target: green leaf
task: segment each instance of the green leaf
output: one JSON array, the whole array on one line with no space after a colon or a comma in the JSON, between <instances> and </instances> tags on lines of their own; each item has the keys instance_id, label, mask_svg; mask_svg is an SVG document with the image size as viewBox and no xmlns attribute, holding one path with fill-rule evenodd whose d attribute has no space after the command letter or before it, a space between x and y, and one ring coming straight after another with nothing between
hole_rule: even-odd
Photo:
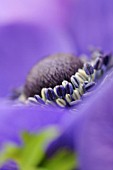
<instances>
[{"instance_id":1,"label":"green leaf","mask_svg":"<svg viewBox=\"0 0 113 170\"><path fill-rule=\"evenodd\" d=\"M56 136L58 136L58 134L56 130L57 129L51 129L44 131L37 135L32 134L28 134L24 133L23 138L25 142L24 149L22 151L21 160L21 164L25 166L25 167L28 166L35 166L39 164L43 158L45 154L45 148L50 141L54 139L55 139Z\"/></svg>"},{"instance_id":2,"label":"green leaf","mask_svg":"<svg viewBox=\"0 0 113 170\"><path fill-rule=\"evenodd\" d=\"M23 145L20 147L13 145L15 144L10 144L6 146L4 151L0 154L0 165L3 165L4 162L8 160L12 160L11 159L17 162L20 168L20 169L24 170L28 169L35 170L36 165L37 165L41 162L45 155L45 149L46 147L49 143L50 142L58 136L58 130L57 132L56 128L48 128L47 130L43 130L43 131L37 134L30 134L26 132L22 134L23 141ZM28 168L31 167L30 169Z\"/></svg>"},{"instance_id":3,"label":"green leaf","mask_svg":"<svg viewBox=\"0 0 113 170\"><path fill-rule=\"evenodd\" d=\"M27 167L27 170L49 170L44 168L40 168L36 167L38 168L34 167ZM26 170L26 168L20 168L20 170Z\"/></svg>"},{"instance_id":4,"label":"green leaf","mask_svg":"<svg viewBox=\"0 0 113 170\"><path fill-rule=\"evenodd\" d=\"M49 159L44 162L43 166L47 168L49 170L71 170L75 168L76 166L77 168L77 164L75 154L71 151L65 148L64 149L60 149L62 150L57 151L57 153L52 156L53 157Z\"/></svg>"},{"instance_id":5,"label":"green leaf","mask_svg":"<svg viewBox=\"0 0 113 170\"><path fill-rule=\"evenodd\" d=\"M64 148L62 148L55 153L54 154L54 155L49 158L47 158L45 157L45 153L47 145L59 135L58 131L54 128L50 128L48 129L43 131L37 134L32 134L25 132L22 134L23 144L21 147L17 146L13 144L8 144L5 148L5 150L1 153L0 154L0 165L1 165L7 160L14 160L18 165L20 169L21 170L71 170L76 168L74 167L77 167L76 157L74 153L68 149Z\"/></svg>"}]
</instances>

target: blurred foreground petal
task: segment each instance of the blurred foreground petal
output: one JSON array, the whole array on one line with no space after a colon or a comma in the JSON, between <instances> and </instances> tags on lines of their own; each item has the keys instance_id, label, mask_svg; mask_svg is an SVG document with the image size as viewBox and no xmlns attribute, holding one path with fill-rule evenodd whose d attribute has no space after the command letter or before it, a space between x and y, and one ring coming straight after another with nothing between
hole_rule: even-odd
<instances>
[{"instance_id":1,"label":"blurred foreground petal","mask_svg":"<svg viewBox=\"0 0 113 170\"><path fill-rule=\"evenodd\" d=\"M101 84L99 88L97 89L96 94L91 97L93 98L90 98L90 102L87 101L86 105L84 107L81 111L81 114L84 115L80 121L78 133L78 136L74 136L78 142L78 147L80 163L81 169L86 170L91 170L89 169L96 170L101 170L99 169L105 170L107 169L112 170L113 164L113 101L113 89L112 91L113 85L113 69L112 69Z\"/></svg>"},{"instance_id":2,"label":"blurred foreground petal","mask_svg":"<svg viewBox=\"0 0 113 170\"><path fill-rule=\"evenodd\" d=\"M0 121L1 119L0 128L0 146L5 143L8 142L14 142L18 144L22 143L21 138L21 133L25 131L30 132L37 132L45 127L52 126L57 126L59 125L62 118L65 114L66 111L62 111L64 110L58 108L54 110L53 108L45 107L41 107L33 106L35 107L17 106L12 106L9 104L3 104L3 102L1 107L0 105Z\"/></svg>"}]
</instances>

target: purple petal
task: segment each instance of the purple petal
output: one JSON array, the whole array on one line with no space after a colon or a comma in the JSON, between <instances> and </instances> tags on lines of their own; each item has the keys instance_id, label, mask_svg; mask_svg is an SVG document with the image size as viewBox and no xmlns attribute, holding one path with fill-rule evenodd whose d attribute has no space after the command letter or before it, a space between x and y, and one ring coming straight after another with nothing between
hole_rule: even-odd
<instances>
[{"instance_id":1,"label":"purple petal","mask_svg":"<svg viewBox=\"0 0 113 170\"><path fill-rule=\"evenodd\" d=\"M45 0L33 0L28 2L27 0L20 1L10 0L10 2L7 2L7 0L2 1L4 2L0 2L0 11L1 11L0 15L1 17L0 24L4 24L18 22L18 21L29 22L40 24L44 26L48 27L52 26L56 27L57 26L62 26L64 25L69 14L71 9L71 5L73 0ZM7 12L4 12L5 11Z\"/></svg>"},{"instance_id":2,"label":"purple petal","mask_svg":"<svg viewBox=\"0 0 113 170\"><path fill-rule=\"evenodd\" d=\"M113 68L112 71L108 74L100 85L95 94L94 93L92 97L90 97L90 102L89 104L88 100L81 110L81 114L84 115L78 122L79 126L78 131L78 136L75 136L77 141L78 145L79 156L81 169L86 170L91 170L89 169L96 170L100 170L100 169L104 170L108 169L112 169L113 165L113 101L113 89L112 91L113 83L113 78L112 80L113 74Z\"/></svg>"},{"instance_id":3,"label":"purple petal","mask_svg":"<svg viewBox=\"0 0 113 170\"><path fill-rule=\"evenodd\" d=\"M50 30L46 30L40 27L35 26L28 24L19 23L12 24L0 28L0 53L1 57L0 58L0 72L2 73L0 77L0 96L3 96L7 94L13 88L20 86L24 83L26 75L34 63L35 63L44 57L50 54L56 53L60 51L65 52L72 51L68 47L68 45L64 44L61 42L57 33L56 34Z\"/></svg>"},{"instance_id":4,"label":"purple petal","mask_svg":"<svg viewBox=\"0 0 113 170\"><path fill-rule=\"evenodd\" d=\"M84 51L86 51L86 48L93 46L93 47L97 47L101 48L105 50L112 50L113 44L113 21L112 23L113 17L113 9L112 11L113 1L111 0L94 0L96 1L90 0L78 0L80 1L75 1L75 5L73 5L72 16L70 22L71 20L71 22L69 29L70 33L71 31L71 35L73 39L73 40L78 48L79 52Z\"/></svg>"},{"instance_id":5,"label":"purple petal","mask_svg":"<svg viewBox=\"0 0 113 170\"><path fill-rule=\"evenodd\" d=\"M16 163L12 161L9 161L5 163L0 169L1 170L19 170L19 169Z\"/></svg>"},{"instance_id":6,"label":"purple petal","mask_svg":"<svg viewBox=\"0 0 113 170\"><path fill-rule=\"evenodd\" d=\"M3 103L1 103L0 108L0 146L4 143L9 141L10 142L15 142L19 144L22 142L21 139L21 133L25 131L32 132L36 132L45 127L50 126L57 126L59 125L62 118L65 114L69 114L65 112L67 111L66 110L62 111L64 110L57 108L55 109L47 106L43 107L36 106L32 107L24 106L11 106L11 104Z\"/></svg>"},{"instance_id":7,"label":"purple petal","mask_svg":"<svg viewBox=\"0 0 113 170\"><path fill-rule=\"evenodd\" d=\"M68 8L69 1L67 0L66 1L64 6L64 0L60 1L55 0L54 2L51 0L47 0L46 2L33 0L33 2L29 2L26 0L22 2L11 0L10 3L0 2L1 20L0 21L0 73L2 73L0 77L0 96L6 96L12 88L20 86L24 83L26 75L31 67L35 63L47 55L59 52L71 52L72 48L68 41L65 33L63 29L65 24L66 18L65 18L68 14L70 10L69 6ZM5 14L4 11L8 11Z\"/></svg>"}]
</instances>

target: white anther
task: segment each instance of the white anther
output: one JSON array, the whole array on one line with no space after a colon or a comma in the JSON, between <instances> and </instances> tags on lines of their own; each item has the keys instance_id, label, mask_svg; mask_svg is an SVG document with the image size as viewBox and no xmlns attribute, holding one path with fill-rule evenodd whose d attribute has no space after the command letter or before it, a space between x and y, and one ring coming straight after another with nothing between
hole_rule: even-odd
<instances>
[{"instance_id":1,"label":"white anther","mask_svg":"<svg viewBox=\"0 0 113 170\"><path fill-rule=\"evenodd\" d=\"M61 107L65 107L66 105L66 104L65 100L58 98L57 100L56 98L56 103Z\"/></svg>"},{"instance_id":2,"label":"white anther","mask_svg":"<svg viewBox=\"0 0 113 170\"><path fill-rule=\"evenodd\" d=\"M71 98L70 94L66 94L65 98L68 103L72 102L72 98Z\"/></svg>"},{"instance_id":3,"label":"white anther","mask_svg":"<svg viewBox=\"0 0 113 170\"><path fill-rule=\"evenodd\" d=\"M45 102L46 101L46 97L45 92L46 92L46 88L42 88L41 93L42 98Z\"/></svg>"},{"instance_id":4,"label":"white anther","mask_svg":"<svg viewBox=\"0 0 113 170\"><path fill-rule=\"evenodd\" d=\"M80 95L78 91L79 90L74 90L72 96L74 99L75 100L79 100L81 96Z\"/></svg>"}]
</instances>

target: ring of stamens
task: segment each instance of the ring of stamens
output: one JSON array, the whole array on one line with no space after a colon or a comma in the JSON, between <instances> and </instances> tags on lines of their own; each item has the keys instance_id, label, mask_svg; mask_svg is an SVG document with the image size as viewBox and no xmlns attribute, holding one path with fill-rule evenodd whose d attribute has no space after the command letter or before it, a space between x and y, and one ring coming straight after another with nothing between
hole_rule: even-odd
<instances>
[{"instance_id":1,"label":"ring of stamens","mask_svg":"<svg viewBox=\"0 0 113 170\"><path fill-rule=\"evenodd\" d=\"M93 60L89 63L85 63L82 69L78 69L78 72L77 72L73 75L70 77L70 82L69 82L65 80L62 83L62 85L58 85L53 88L42 88L41 92L41 96L37 95L36 95L33 97L29 97L28 100L29 102L43 104L56 104L61 107L71 106L76 103L76 101L80 100L83 95L84 94L90 90L96 83L96 80L100 78L103 74L106 69L108 69L108 67L110 60L110 56L106 55L107 56L100 56Z\"/></svg>"}]
</instances>

